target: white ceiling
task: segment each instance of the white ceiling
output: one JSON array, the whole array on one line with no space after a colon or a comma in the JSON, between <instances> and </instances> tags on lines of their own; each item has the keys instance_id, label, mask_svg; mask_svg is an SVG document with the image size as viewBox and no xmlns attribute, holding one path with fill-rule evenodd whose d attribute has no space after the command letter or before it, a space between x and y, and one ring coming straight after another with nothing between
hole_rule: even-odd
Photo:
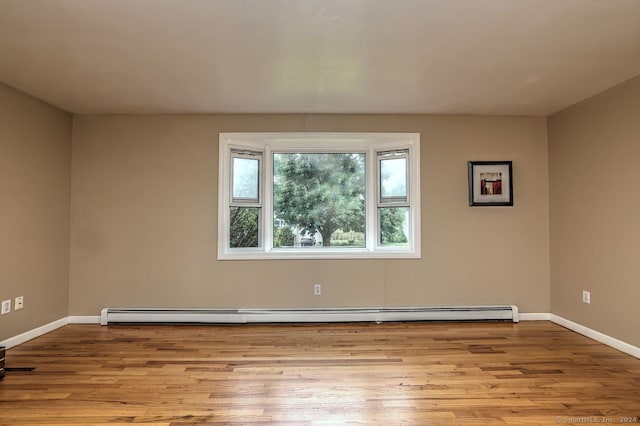
<instances>
[{"instance_id":1,"label":"white ceiling","mask_svg":"<svg viewBox=\"0 0 640 426\"><path fill-rule=\"evenodd\" d=\"M548 115L640 74L640 0L0 0L0 81L73 113L406 113Z\"/></svg>"}]
</instances>

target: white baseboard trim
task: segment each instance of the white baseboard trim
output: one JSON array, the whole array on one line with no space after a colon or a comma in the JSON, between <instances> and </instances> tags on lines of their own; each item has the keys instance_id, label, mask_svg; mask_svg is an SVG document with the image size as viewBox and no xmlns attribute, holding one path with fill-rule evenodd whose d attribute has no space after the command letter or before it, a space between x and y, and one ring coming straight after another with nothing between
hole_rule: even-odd
<instances>
[{"instance_id":1,"label":"white baseboard trim","mask_svg":"<svg viewBox=\"0 0 640 426\"><path fill-rule=\"evenodd\" d=\"M68 318L70 317L66 317L60 319L36 328L20 334L16 336L0 341L0 346L4 346L8 349L43 335L59 328L69 323Z\"/></svg>"},{"instance_id":2,"label":"white baseboard trim","mask_svg":"<svg viewBox=\"0 0 640 426\"><path fill-rule=\"evenodd\" d=\"M519 316L520 321L549 321L550 319L551 314L547 313L520 313Z\"/></svg>"},{"instance_id":3,"label":"white baseboard trim","mask_svg":"<svg viewBox=\"0 0 640 426\"><path fill-rule=\"evenodd\" d=\"M607 335L556 315L550 313L550 321L585 336L611 347L640 359L640 348L619 340Z\"/></svg>"},{"instance_id":4,"label":"white baseboard trim","mask_svg":"<svg viewBox=\"0 0 640 426\"><path fill-rule=\"evenodd\" d=\"M3 346L8 349L55 330L68 324L100 324L100 316L68 316L36 328L20 334L16 336L8 338L0 342L0 346Z\"/></svg>"},{"instance_id":5,"label":"white baseboard trim","mask_svg":"<svg viewBox=\"0 0 640 426\"><path fill-rule=\"evenodd\" d=\"M100 324L100 316L69 316L68 319L68 323L71 324Z\"/></svg>"}]
</instances>

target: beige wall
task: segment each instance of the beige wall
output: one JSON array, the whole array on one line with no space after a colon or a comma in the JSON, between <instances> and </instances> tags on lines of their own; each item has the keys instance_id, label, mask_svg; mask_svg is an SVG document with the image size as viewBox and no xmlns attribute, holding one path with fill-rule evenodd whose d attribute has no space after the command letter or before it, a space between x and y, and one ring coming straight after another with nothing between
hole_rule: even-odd
<instances>
[{"instance_id":1,"label":"beige wall","mask_svg":"<svg viewBox=\"0 0 640 426\"><path fill-rule=\"evenodd\" d=\"M68 311L69 229L71 138L71 116L44 103L29 97L0 83L0 300L12 299L12 313L0 316L0 341L66 316ZM13 311L13 299L17 296L24 296L24 310Z\"/></svg>"},{"instance_id":2,"label":"beige wall","mask_svg":"<svg viewBox=\"0 0 640 426\"><path fill-rule=\"evenodd\" d=\"M640 293L640 76L584 102L552 116L549 120L551 248L551 296L553 313L640 347L640 316L637 311ZM591 291L591 305L581 303L582 290Z\"/></svg>"},{"instance_id":3,"label":"beige wall","mask_svg":"<svg viewBox=\"0 0 640 426\"><path fill-rule=\"evenodd\" d=\"M275 307L453 305L506 303L519 305L523 312L549 312L548 165L546 119L538 118L453 117L439 116L229 115L184 116L74 116L73 124L72 207L70 302L70 315L97 315L102 307ZM218 133L233 131L352 131L421 132L422 141L422 235L423 255L421 260L216 261ZM469 208L467 199L467 160L514 160L515 207ZM323 296L312 296L312 283L323 284Z\"/></svg>"}]
</instances>

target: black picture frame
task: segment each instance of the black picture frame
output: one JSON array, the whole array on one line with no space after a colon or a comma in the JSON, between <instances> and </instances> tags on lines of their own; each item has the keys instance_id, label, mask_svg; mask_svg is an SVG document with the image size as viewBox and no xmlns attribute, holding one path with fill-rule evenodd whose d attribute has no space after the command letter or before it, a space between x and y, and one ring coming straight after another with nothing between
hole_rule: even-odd
<instances>
[{"instance_id":1,"label":"black picture frame","mask_svg":"<svg viewBox=\"0 0 640 426\"><path fill-rule=\"evenodd\" d=\"M474 207L481 206L513 206L513 182L512 161L468 161L469 205Z\"/></svg>"}]
</instances>

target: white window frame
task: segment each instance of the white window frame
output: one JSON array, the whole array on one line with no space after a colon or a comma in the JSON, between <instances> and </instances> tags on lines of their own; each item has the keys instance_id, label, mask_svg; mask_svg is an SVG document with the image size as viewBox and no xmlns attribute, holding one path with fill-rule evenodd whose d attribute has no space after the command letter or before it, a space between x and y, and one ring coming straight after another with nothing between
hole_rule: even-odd
<instances>
[{"instance_id":1,"label":"white window frame","mask_svg":"<svg viewBox=\"0 0 640 426\"><path fill-rule=\"evenodd\" d=\"M409 162L409 155L408 150L396 150L390 151L376 150L376 162L377 172L376 181L377 187L378 207L409 207L411 198L410 190L411 186L410 176L411 174L411 168ZM404 199L397 197L382 197L382 180L381 163L385 160L392 160L395 159L405 159L407 168L406 179L405 185L408 190Z\"/></svg>"},{"instance_id":2,"label":"white window frame","mask_svg":"<svg viewBox=\"0 0 640 426\"><path fill-rule=\"evenodd\" d=\"M228 202L228 207L247 208L254 208L258 209L259 232L258 237L258 247L252 248L234 248L231 250L262 250L264 245L264 239L262 229L264 222L263 190L262 188L265 177L263 172L264 166L264 153L260 150L253 150L245 149L239 150L233 147L230 151L229 161ZM242 198L237 199L233 197L233 186L234 182L233 173L233 158L253 159L258 161L258 190L256 199ZM227 207L228 220L230 223L230 209ZM227 240L227 246L230 245L228 238Z\"/></svg>"},{"instance_id":3,"label":"white window frame","mask_svg":"<svg viewBox=\"0 0 640 426\"><path fill-rule=\"evenodd\" d=\"M262 195L261 186L264 179L262 175L263 163L263 155L262 151L236 150L235 149L231 151L231 163L230 186L229 190L231 191L230 204L234 206L238 206L261 207ZM253 160L258 162L258 172L257 195L256 199L246 198L234 198L233 193L234 177L233 179L234 171L233 161L235 158Z\"/></svg>"},{"instance_id":4,"label":"white window frame","mask_svg":"<svg viewBox=\"0 0 640 426\"><path fill-rule=\"evenodd\" d=\"M421 258L420 175L420 133L358 133L304 132L300 133L219 133L218 211L218 260L264 259L351 259L374 258ZM273 152L362 152L366 154L365 165L366 192L365 209L365 248L332 248L318 247L290 248L273 248ZM231 193L231 159L236 151L251 151L261 153L259 195L262 212L259 240L262 246L255 248L229 248L229 240ZM379 153L407 150L408 190L406 203L380 203ZM409 206L409 244L405 246L380 246L378 209L382 204L386 207Z\"/></svg>"}]
</instances>

